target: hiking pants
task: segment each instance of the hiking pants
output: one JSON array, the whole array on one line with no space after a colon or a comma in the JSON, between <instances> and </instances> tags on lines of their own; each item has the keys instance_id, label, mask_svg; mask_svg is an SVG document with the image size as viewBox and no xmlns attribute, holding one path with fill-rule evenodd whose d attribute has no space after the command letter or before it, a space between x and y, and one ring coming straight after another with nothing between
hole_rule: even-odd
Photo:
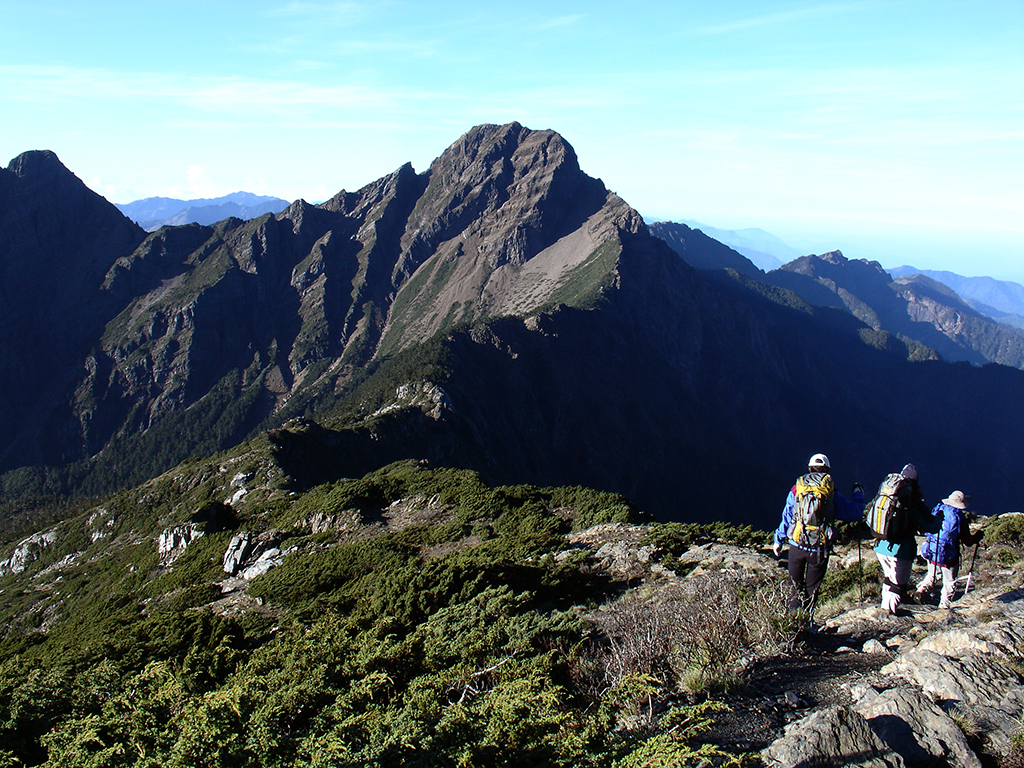
<instances>
[{"instance_id":1,"label":"hiking pants","mask_svg":"<svg viewBox=\"0 0 1024 768\"><path fill-rule=\"evenodd\" d=\"M807 612L809 620L813 619L813 615L818 589L827 571L829 554L820 550L808 550L790 544L788 552L788 566L791 589L791 596L788 612L803 610Z\"/></svg>"},{"instance_id":2,"label":"hiking pants","mask_svg":"<svg viewBox=\"0 0 1024 768\"><path fill-rule=\"evenodd\" d=\"M939 608L950 609L955 591L956 581L958 574L958 563L948 566L929 561L927 574L917 587L918 594L924 595L932 591L941 574L942 585L940 603Z\"/></svg>"},{"instance_id":3,"label":"hiking pants","mask_svg":"<svg viewBox=\"0 0 1024 768\"><path fill-rule=\"evenodd\" d=\"M913 559L897 559L891 556L876 552L883 572L883 580L881 600L881 607L894 615L902 600L911 577Z\"/></svg>"}]
</instances>

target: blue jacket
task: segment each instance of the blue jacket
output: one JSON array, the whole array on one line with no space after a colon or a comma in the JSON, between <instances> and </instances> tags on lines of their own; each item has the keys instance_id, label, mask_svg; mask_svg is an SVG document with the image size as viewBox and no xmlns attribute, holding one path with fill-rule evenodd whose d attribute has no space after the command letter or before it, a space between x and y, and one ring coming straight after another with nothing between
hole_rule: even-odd
<instances>
[{"instance_id":1,"label":"blue jacket","mask_svg":"<svg viewBox=\"0 0 1024 768\"><path fill-rule=\"evenodd\" d=\"M961 541L965 539L973 542L966 516L962 510L940 502L934 508L932 514L936 517L942 517L942 526L938 533L929 533L923 546L921 554L926 560L948 567L952 566L959 562L960 548Z\"/></svg>"},{"instance_id":2,"label":"blue jacket","mask_svg":"<svg viewBox=\"0 0 1024 768\"><path fill-rule=\"evenodd\" d=\"M865 500L862 492L858 488L852 494L850 499L846 499L842 494L837 491L833 493L834 519L848 522L862 519ZM789 532L793 525L796 506L796 488L795 483L789 493L783 510L782 519L775 533L775 542L788 542L789 546L807 549L789 537Z\"/></svg>"}]
</instances>

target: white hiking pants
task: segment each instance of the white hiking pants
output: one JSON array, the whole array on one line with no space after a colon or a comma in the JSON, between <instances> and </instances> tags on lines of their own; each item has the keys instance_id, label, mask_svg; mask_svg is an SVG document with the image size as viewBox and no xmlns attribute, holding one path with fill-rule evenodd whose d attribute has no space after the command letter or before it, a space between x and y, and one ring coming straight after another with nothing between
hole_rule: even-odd
<instances>
[{"instance_id":1,"label":"white hiking pants","mask_svg":"<svg viewBox=\"0 0 1024 768\"><path fill-rule=\"evenodd\" d=\"M929 562L927 574L917 587L917 594L922 595L930 593L939 579L941 574L942 587L939 608L946 609L951 607L955 591L958 568L944 566L938 563Z\"/></svg>"},{"instance_id":2,"label":"white hiking pants","mask_svg":"<svg viewBox=\"0 0 1024 768\"><path fill-rule=\"evenodd\" d=\"M902 600L902 596L910 581L913 563L913 559L897 559L892 556L876 553L882 569L884 578L881 597L881 607L894 615Z\"/></svg>"}]
</instances>

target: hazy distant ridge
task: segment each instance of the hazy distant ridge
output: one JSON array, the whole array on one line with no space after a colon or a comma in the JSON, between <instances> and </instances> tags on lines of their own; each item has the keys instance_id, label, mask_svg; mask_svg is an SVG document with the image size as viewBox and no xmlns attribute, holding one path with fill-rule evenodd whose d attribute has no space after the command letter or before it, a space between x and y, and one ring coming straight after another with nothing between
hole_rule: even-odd
<instances>
[{"instance_id":1,"label":"hazy distant ridge","mask_svg":"<svg viewBox=\"0 0 1024 768\"><path fill-rule=\"evenodd\" d=\"M289 201L271 196L263 196L240 191L218 198L185 200L162 197L153 197L115 206L126 216L135 221L148 231L154 231L165 225L179 225L193 223L208 225L233 217L248 220L269 213L276 214L288 207Z\"/></svg>"},{"instance_id":2,"label":"hazy distant ridge","mask_svg":"<svg viewBox=\"0 0 1024 768\"><path fill-rule=\"evenodd\" d=\"M746 228L739 230L728 230L716 228L696 221L683 219L683 223L732 248L747 258L757 267L766 272L779 268L784 264L804 254L792 247L776 236L760 228Z\"/></svg>"}]
</instances>

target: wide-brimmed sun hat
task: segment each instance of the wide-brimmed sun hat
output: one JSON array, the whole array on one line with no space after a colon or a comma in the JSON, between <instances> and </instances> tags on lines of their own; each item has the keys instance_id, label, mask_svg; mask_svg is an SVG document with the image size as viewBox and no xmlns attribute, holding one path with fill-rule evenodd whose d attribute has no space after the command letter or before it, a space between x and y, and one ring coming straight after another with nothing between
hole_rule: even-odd
<instances>
[{"instance_id":1,"label":"wide-brimmed sun hat","mask_svg":"<svg viewBox=\"0 0 1024 768\"><path fill-rule=\"evenodd\" d=\"M959 509L966 509L971 499L962 492L957 490L950 494L948 498L942 500L942 503Z\"/></svg>"}]
</instances>

